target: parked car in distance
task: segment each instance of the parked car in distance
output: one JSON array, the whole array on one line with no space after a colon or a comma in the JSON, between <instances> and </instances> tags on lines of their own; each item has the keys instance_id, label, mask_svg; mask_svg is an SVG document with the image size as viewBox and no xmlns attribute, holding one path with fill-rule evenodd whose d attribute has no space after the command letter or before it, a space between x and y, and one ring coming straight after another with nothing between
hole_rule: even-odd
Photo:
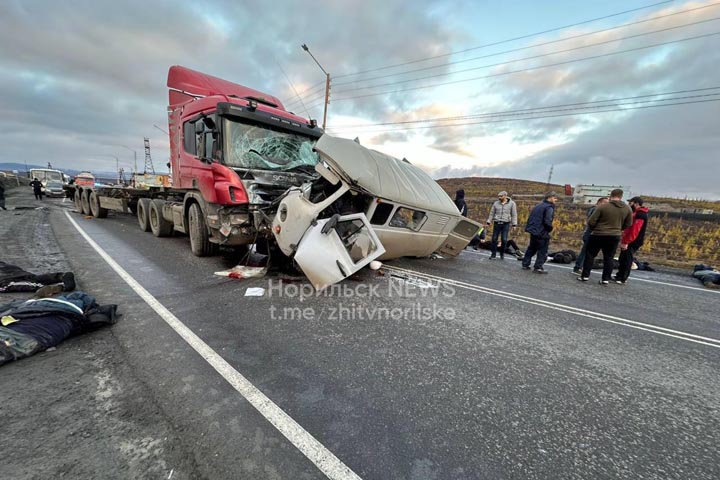
<instances>
[{"instance_id":1,"label":"parked car in distance","mask_svg":"<svg viewBox=\"0 0 720 480\"><path fill-rule=\"evenodd\" d=\"M49 197L64 197L65 193L62 182L58 180L48 180L44 188L45 195Z\"/></svg>"}]
</instances>

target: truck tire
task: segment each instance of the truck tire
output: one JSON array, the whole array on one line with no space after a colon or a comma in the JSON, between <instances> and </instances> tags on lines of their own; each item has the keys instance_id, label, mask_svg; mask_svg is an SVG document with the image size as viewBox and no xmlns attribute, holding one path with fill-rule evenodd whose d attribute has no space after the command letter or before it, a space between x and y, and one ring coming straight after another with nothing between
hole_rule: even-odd
<instances>
[{"instance_id":1,"label":"truck tire","mask_svg":"<svg viewBox=\"0 0 720 480\"><path fill-rule=\"evenodd\" d=\"M93 217L98 218L106 218L108 215L108 209L101 207L99 198L96 192L92 191L89 194L89 200L90 210Z\"/></svg>"},{"instance_id":2,"label":"truck tire","mask_svg":"<svg viewBox=\"0 0 720 480\"><path fill-rule=\"evenodd\" d=\"M78 213L82 213L82 204L81 200L82 190L76 188L73 195L74 197L74 201L76 210Z\"/></svg>"},{"instance_id":3,"label":"truck tire","mask_svg":"<svg viewBox=\"0 0 720 480\"><path fill-rule=\"evenodd\" d=\"M169 236L173 233L174 227L173 223L165 219L162 213L164 200L154 199L149 203L149 221L152 233L157 237L164 237Z\"/></svg>"},{"instance_id":4,"label":"truck tire","mask_svg":"<svg viewBox=\"0 0 720 480\"><path fill-rule=\"evenodd\" d=\"M190 239L191 250L194 255L201 257L213 255L217 250L217 246L210 241L210 235L200 206L196 203L191 203L188 214L188 231Z\"/></svg>"},{"instance_id":5,"label":"truck tire","mask_svg":"<svg viewBox=\"0 0 720 480\"><path fill-rule=\"evenodd\" d=\"M88 191L84 191L81 195L81 203L82 211L83 215L91 215L90 205L89 200L89 196L90 192Z\"/></svg>"},{"instance_id":6,"label":"truck tire","mask_svg":"<svg viewBox=\"0 0 720 480\"><path fill-rule=\"evenodd\" d=\"M137 205L137 213L138 223L141 230L148 233L151 229L149 217L150 199L146 198L139 198Z\"/></svg>"}]
</instances>

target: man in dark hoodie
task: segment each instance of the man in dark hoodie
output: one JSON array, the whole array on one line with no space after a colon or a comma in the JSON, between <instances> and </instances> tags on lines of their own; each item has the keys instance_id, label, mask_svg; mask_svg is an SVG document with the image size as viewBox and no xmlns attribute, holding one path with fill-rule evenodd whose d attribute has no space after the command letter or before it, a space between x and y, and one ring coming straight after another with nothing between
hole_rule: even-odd
<instances>
[{"instance_id":1,"label":"man in dark hoodie","mask_svg":"<svg viewBox=\"0 0 720 480\"><path fill-rule=\"evenodd\" d=\"M626 284L630 274L631 268L635 253L641 248L644 242L645 234L648 221L648 208L643 206L644 200L640 197L636 196L629 200L629 205L633 212L633 222L631 226L623 231L620 244L621 252L619 258L619 267L614 279L615 283L622 284Z\"/></svg>"},{"instance_id":2,"label":"man in dark hoodie","mask_svg":"<svg viewBox=\"0 0 720 480\"><path fill-rule=\"evenodd\" d=\"M553 192L548 192L545 196L543 201L534 207L529 216L526 226L525 231L530 234L530 242L522 261L522 268L529 271L531 262L533 256L537 254L533 270L536 273L543 274L547 273L543 267L546 260L550 241L550 233L553 229L553 225L555 205L558 199L558 195Z\"/></svg>"},{"instance_id":3,"label":"man in dark hoodie","mask_svg":"<svg viewBox=\"0 0 720 480\"><path fill-rule=\"evenodd\" d=\"M462 216L467 217L467 206L465 200L465 194L464 189L460 189L456 191L456 195L454 201L454 202Z\"/></svg>"},{"instance_id":4,"label":"man in dark hoodie","mask_svg":"<svg viewBox=\"0 0 720 480\"><path fill-rule=\"evenodd\" d=\"M591 231L581 275L578 280L586 282L589 278L594 261L599 252L603 252L603 270L602 277L599 283L603 285L608 285L612 277L614 255L620 242L622 231L626 229L632 225L632 212L629 206L622 201L623 191L615 188L610 194L610 202L597 207L595 211L588 220L588 225Z\"/></svg>"}]
</instances>

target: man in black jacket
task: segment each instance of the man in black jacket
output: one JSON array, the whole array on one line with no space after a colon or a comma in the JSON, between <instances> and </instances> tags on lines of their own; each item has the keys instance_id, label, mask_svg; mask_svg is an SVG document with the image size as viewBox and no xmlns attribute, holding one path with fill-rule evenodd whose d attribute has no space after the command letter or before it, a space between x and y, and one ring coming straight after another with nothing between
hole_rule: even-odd
<instances>
[{"instance_id":1,"label":"man in black jacket","mask_svg":"<svg viewBox=\"0 0 720 480\"><path fill-rule=\"evenodd\" d=\"M43 191L42 190L43 187L41 182L36 178L35 178L31 181L29 185L33 188L34 196L35 194L35 199L39 199L42 200Z\"/></svg>"},{"instance_id":2,"label":"man in black jacket","mask_svg":"<svg viewBox=\"0 0 720 480\"><path fill-rule=\"evenodd\" d=\"M2 210L7 210L5 206L5 191L4 187L0 181L0 208L4 209Z\"/></svg>"},{"instance_id":3,"label":"man in black jacket","mask_svg":"<svg viewBox=\"0 0 720 480\"><path fill-rule=\"evenodd\" d=\"M537 254L533 270L536 273L543 274L547 273L543 267L546 260L550 241L550 233L553 229L553 224L555 204L558 199L558 195L554 192L548 192L545 196L543 202L535 206L531 212L526 225L525 231L531 235L530 242L522 262L522 268L529 271L532 258Z\"/></svg>"},{"instance_id":4,"label":"man in black jacket","mask_svg":"<svg viewBox=\"0 0 720 480\"><path fill-rule=\"evenodd\" d=\"M456 195L454 201L454 202L458 209L461 215L467 217L467 206L465 200L465 193L464 189L460 189L456 191Z\"/></svg>"}]
</instances>

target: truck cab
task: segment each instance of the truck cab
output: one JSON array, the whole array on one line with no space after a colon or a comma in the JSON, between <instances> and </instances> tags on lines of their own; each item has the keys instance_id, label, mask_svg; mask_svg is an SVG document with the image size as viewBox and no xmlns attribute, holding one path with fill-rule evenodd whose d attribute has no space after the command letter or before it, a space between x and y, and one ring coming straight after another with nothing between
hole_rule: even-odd
<instances>
[{"instance_id":1,"label":"truck cab","mask_svg":"<svg viewBox=\"0 0 720 480\"><path fill-rule=\"evenodd\" d=\"M277 97L240 85L182 67L173 65L168 74L169 102L168 112L171 154L170 164L173 192L183 196L181 204L173 204L171 215L176 229L190 234L193 252L201 255L210 254L214 245L220 244L232 246L257 243L260 238L269 235L268 211L288 188L307 183L318 176L314 168L320 159L313 148L323 132L316 123L287 111ZM196 248L198 241L206 248Z\"/></svg>"}]
</instances>

